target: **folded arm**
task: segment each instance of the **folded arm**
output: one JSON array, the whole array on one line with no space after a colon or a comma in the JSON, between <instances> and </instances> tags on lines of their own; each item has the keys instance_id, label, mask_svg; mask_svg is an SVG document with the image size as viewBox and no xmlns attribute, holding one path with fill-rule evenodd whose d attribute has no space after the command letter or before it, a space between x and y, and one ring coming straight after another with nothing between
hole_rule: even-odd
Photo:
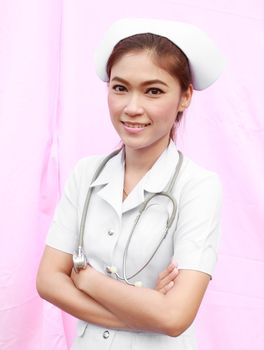
<instances>
[{"instance_id":1,"label":"folded arm","mask_svg":"<svg viewBox=\"0 0 264 350\"><path fill-rule=\"evenodd\" d=\"M82 320L110 328L125 329L129 329L129 326L125 322L120 320L114 314L92 298L83 292L76 288L70 276L72 268L72 255L47 246L44 252L39 269L37 277L37 289L40 296L70 314Z\"/></svg>"},{"instance_id":2,"label":"folded arm","mask_svg":"<svg viewBox=\"0 0 264 350\"><path fill-rule=\"evenodd\" d=\"M37 276L37 289L40 296L70 314L85 321L105 327L115 329L132 329L124 320L120 320L116 315L93 298L76 287L70 277L72 269L72 255L53 248L46 245ZM165 294L173 287L175 278L177 277L178 272L173 263L165 270L161 273L157 281L157 285L156 287L160 294ZM81 273L77 275L86 278Z\"/></svg>"},{"instance_id":3,"label":"folded arm","mask_svg":"<svg viewBox=\"0 0 264 350\"><path fill-rule=\"evenodd\" d=\"M172 288L165 295L156 290L134 287L108 277L88 266L86 270L83 270L78 273L72 272L72 278L77 287L88 295L95 299L98 303L114 314L117 318L133 329L147 330L172 336L178 336L190 326L195 317L211 277L206 273L190 270L181 270L175 280Z\"/></svg>"}]
</instances>

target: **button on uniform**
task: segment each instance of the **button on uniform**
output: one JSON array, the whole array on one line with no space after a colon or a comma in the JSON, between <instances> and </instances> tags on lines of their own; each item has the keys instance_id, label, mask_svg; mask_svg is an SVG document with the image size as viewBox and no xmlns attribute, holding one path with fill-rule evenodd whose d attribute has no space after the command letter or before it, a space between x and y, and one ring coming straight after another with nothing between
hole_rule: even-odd
<instances>
[{"instance_id":1,"label":"button on uniform","mask_svg":"<svg viewBox=\"0 0 264 350\"><path fill-rule=\"evenodd\" d=\"M110 332L107 330L106 329L103 333L103 337L104 339L108 339L110 335Z\"/></svg>"},{"instance_id":2,"label":"button on uniform","mask_svg":"<svg viewBox=\"0 0 264 350\"><path fill-rule=\"evenodd\" d=\"M114 235L114 233L115 233L113 229L109 229L108 232L109 237L110 236Z\"/></svg>"}]
</instances>

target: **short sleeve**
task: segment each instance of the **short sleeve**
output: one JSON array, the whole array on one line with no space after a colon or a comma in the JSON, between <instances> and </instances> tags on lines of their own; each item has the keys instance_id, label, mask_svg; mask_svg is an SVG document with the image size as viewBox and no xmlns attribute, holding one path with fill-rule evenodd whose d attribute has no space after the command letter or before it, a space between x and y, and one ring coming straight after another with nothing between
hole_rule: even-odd
<instances>
[{"instance_id":1,"label":"short sleeve","mask_svg":"<svg viewBox=\"0 0 264 350\"><path fill-rule=\"evenodd\" d=\"M83 166L83 162L81 159L75 166L73 170L70 175L66 181L63 193L57 206L54 215L46 240L47 245L57 249L71 254L74 252L76 244L76 239L78 232L78 213L77 209L79 193L80 182L80 178L82 171Z\"/></svg>"},{"instance_id":2,"label":"short sleeve","mask_svg":"<svg viewBox=\"0 0 264 350\"><path fill-rule=\"evenodd\" d=\"M204 272L212 276L213 271L217 260L217 249L220 233L220 219L222 200L222 187L217 175L213 173L209 173L188 181L185 185L182 191L179 202L178 220L175 234L174 247L174 261L177 262L179 269L189 269Z\"/></svg>"}]
</instances>

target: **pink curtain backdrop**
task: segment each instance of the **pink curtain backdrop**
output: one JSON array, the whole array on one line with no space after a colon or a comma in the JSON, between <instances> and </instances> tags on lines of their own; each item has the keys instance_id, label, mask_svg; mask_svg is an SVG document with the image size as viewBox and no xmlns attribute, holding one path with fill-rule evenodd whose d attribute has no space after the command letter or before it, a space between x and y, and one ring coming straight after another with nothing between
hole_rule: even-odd
<instances>
[{"instance_id":1,"label":"pink curtain backdrop","mask_svg":"<svg viewBox=\"0 0 264 350\"><path fill-rule=\"evenodd\" d=\"M119 139L111 127L107 109L105 85L96 77L93 60L93 52L104 31L113 20L123 17L157 17L191 22L206 30L218 43L228 62L225 73L209 90L195 93L193 102L179 131L177 141L179 149L202 165L219 173L224 187L224 200L221 243L218 265L197 319L198 339L201 350L264 350L264 236L263 232L264 188L264 120L263 116L264 6L261 0L228 1L220 0L168 0L98 1L76 0L0 0L0 155L1 159L0 206L0 350L69 350L74 331L74 320L55 307L40 299L35 288L35 278L47 231L58 199L69 171L81 156L112 151Z\"/></svg>"}]
</instances>

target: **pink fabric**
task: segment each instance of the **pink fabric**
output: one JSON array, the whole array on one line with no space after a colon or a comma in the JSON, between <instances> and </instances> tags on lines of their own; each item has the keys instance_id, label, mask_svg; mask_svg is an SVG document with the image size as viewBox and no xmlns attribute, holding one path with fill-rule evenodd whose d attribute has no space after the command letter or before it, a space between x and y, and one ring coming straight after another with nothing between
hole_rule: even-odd
<instances>
[{"instance_id":1,"label":"pink fabric","mask_svg":"<svg viewBox=\"0 0 264 350\"><path fill-rule=\"evenodd\" d=\"M111 127L107 109L105 85L96 77L93 62L94 49L106 27L115 19L127 16L158 17L191 22L207 30L218 43L227 58L228 64L224 74L209 90L195 94L193 102L179 131L178 144L184 153L206 167L220 173L224 188L222 236L218 266L197 318L198 337L201 350L241 350L246 349L263 350L264 346L264 255L263 251L264 241L263 229L264 189L263 183L264 169L264 126L263 111L264 13L263 4L257 0L232 1L186 0L167 0L160 2L136 0L124 3L120 0L107 1L33 0L1 0L0 7L0 145L1 166L0 197L1 201L0 216L1 227L0 234L0 350L65 350L69 348L73 335L73 319L56 308L40 299L35 289L35 275L44 244L45 235L66 177L77 159L86 155L111 151L118 142L118 138Z\"/></svg>"}]
</instances>

